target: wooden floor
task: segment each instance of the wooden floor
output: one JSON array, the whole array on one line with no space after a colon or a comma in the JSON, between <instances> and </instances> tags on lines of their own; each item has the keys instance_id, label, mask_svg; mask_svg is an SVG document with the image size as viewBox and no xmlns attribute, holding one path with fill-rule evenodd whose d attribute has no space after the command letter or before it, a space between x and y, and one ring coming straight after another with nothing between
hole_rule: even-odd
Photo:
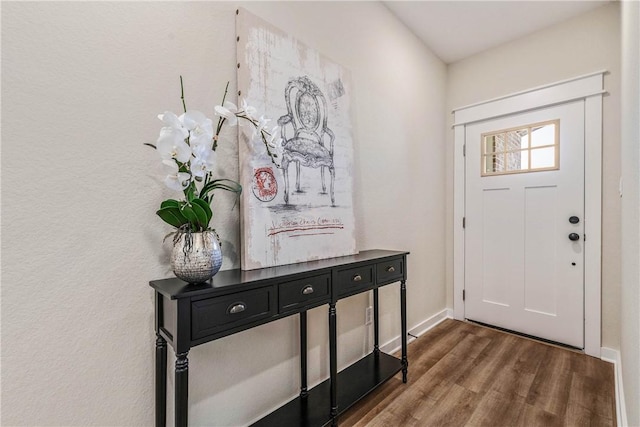
<instances>
[{"instance_id":1,"label":"wooden floor","mask_svg":"<svg viewBox=\"0 0 640 427\"><path fill-rule=\"evenodd\" d=\"M409 426L616 426L613 365L580 353L464 322L447 319L408 346L409 379L407 384L403 384L400 376L394 377L341 416L339 423L340 427L355 426L386 427Z\"/></svg>"}]
</instances>

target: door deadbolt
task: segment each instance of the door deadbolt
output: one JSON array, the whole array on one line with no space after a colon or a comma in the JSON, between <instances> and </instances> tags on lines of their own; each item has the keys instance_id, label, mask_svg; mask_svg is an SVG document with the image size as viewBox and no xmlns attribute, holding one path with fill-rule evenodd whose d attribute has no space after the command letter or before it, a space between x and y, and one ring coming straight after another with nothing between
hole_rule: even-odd
<instances>
[{"instance_id":1,"label":"door deadbolt","mask_svg":"<svg viewBox=\"0 0 640 427\"><path fill-rule=\"evenodd\" d=\"M579 234L575 233L570 233L568 236L568 238L572 241L578 241L580 238Z\"/></svg>"}]
</instances>

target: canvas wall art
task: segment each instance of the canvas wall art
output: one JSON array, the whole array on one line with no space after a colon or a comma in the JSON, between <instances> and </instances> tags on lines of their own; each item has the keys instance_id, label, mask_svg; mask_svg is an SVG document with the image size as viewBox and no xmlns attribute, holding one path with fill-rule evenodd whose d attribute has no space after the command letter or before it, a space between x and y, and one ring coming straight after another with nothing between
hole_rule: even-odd
<instances>
[{"instance_id":1,"label":"canvas wall art","mask_svg":"<svg viewBox=\"0 0 640 427\"><path fill-rule=\"evenodd\" d=\"M244 189L241 202L242 228L242 268L247 270L352 254L356 252L355 227L353 208L353 143L350 110L351 84L348 70L247 11L239 9L237 20L238 91L240 98L271 120L264 127L281 139L275 150L280 154L274 164L251 126L241 127L239 141L240 179Z\"/></svg>"}]
</instances>

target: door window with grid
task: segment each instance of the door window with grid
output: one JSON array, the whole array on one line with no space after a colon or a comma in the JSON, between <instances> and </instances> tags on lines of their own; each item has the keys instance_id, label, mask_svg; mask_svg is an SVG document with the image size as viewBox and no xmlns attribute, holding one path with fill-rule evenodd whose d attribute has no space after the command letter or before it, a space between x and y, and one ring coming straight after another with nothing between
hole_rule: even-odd
<instances>
[{"instance_id":1,"label":"door window with grid","mask_svg":"<svg viewBox=\"0 0 640 427\"><path fill-rule=\"evenodd\" d=\"M537 123L520 127L486 133L481 136L482 176L488 176L539 171L554 170L559 169L559 119L547 122Z\"/></svg>"}]
</instances>

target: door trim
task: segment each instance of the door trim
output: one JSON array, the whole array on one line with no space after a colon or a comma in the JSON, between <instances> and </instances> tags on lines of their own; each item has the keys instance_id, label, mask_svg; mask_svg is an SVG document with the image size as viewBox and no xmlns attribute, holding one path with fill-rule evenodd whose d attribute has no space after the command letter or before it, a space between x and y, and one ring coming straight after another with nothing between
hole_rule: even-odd
<instances>
[{"instance_id":1,"label":"door trim","mask_svg":"<svg viewBox=\"0 0 640 427\"><path fill-rule=\"evenodd\" d=\"M604 76L607 71L600 71L475 104L454 109L454 221L453 251L454 261L453 269L454 295L454 319L464 320L465 307L463 298L465 271L464 252L465 254L463 220L465 216L465 154L466 125L476 122L584 99L585 117L585 240L584 336L585 354L600 358L601 349L601 219L602 199L601 195L602 181L602 97L607 93L604 89Z\"/></svg>"}]
</instances>

